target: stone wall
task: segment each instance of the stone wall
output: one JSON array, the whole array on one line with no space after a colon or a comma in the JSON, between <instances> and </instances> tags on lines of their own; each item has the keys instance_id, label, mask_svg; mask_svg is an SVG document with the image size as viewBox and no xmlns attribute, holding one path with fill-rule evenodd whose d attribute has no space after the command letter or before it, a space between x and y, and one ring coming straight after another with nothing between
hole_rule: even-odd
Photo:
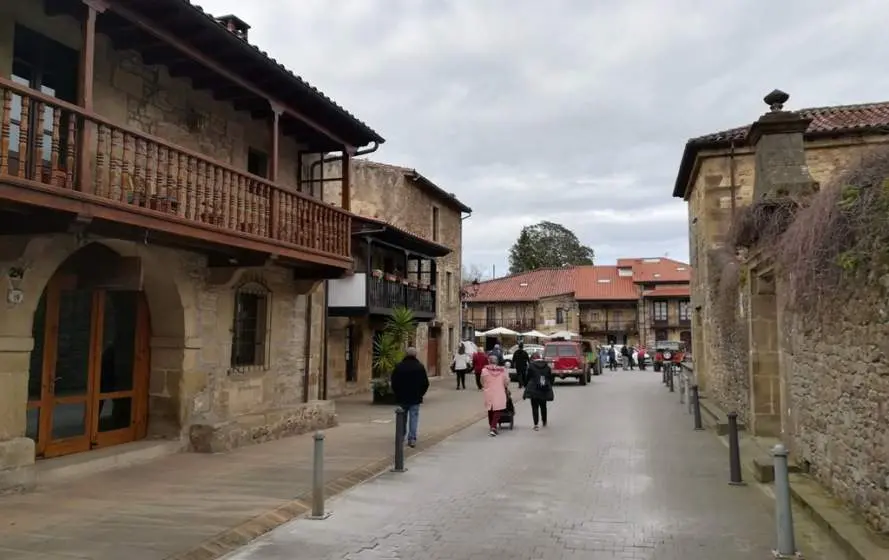
<instances>
[{"instance_id":1,"label":"stone wall","mask_svg":"<svg viewBox=\"0 0 889 560\"><path fill-rule=\"evenodd\" d=\"M875 293L856 293L834 319L815 324L789 309L780 273L768 291L757 290L758 270L741 267L727 270L736 283L733 291L719 290L720 279L726 276L725 255L719 256L731 221L730 162L725 153L710 153L699 159L699 167L689 199L689 218L691 223L692 287L693 320L696 373L706 395L725 410L737 410L742 421L756 432L774 432L791 448L792 459L810 469L811 474L840 500L862 515L873 529L889 534L889 369L884 354L889 348L889 329L882 323L869 320L874 309L883 307L883 299ZM883 136L813 142L806 144L806 157L812 178L824 185L839 172L858 163L864 154L887 141ZM754 180L752 151L739 149L736 159L736 207L750 204ZM726 320L725 305L737 307L733 320Z\"/></svg>"},{"instance_id":2,"label":"stone wall","mask_svg":"<svg viewBox=\"0 0 889 560\"><path fill-rule=\"evenodd\" d=\"M332 408L303 402L303 388L308 367L309 399L319 398L321 336L311 335L307 360L306 334L319 332L323 295L314 284L294 282L291 271L275 267L237 270L230 276L210 272L202 255L122 240L94 238L84 241L66 233L52 236L4 237L0 244L0 272L6 277L13 266L25 272L19 286L25 297L23 303L0 305L0 439L0 486L27 486L34 478L26 473L34 462L34 441L25 437L30 353L33 347L32 326L34 312L46 284L58 267L88 241L100 243L123 256L141 258L144 277L144 289L151 318L150 373L148 388L148 435L180 438L194 449L218 451L249 442L258 442L334 423ZM266 366L237 370L230 367L235 289L244 282L253 282L267 287L272 302ZM309 289L313 288L311 330L305 325Z\"/></svg>"},{"instance_id":3,"label":"stone wall","mask_svg":"<svg viewBox=\"0 0 889 560\"><path fill-rule=\"evenodd\" d=\"M94 92L94 111L114 122L129 126L246 170L248 147L269 154L271 149L271 123L253 119L249 112L235 112L232 102L215 101L210 92L194 90L187 78L171 78L165 67L144 65L139 54L132 51L115 51L106 36L98 35L96 43ZM79 22L68 16L48 18L43 11L42 2L4 3L0 8L0 74L8 78L11 74L14 31L16 22L76 50L80 50L82 35ZM297 151L300 145L291 138L283 137L280 142L279 184L293 187L297 185ZM185 121L189 112L196 112L207 123L200 132L190 131Z\"/></svg>"},{"instance_id":4,"label":"stone wall","mask_svg":"<svg viewBox=\"0 0 889 560\"><path fill-rule=\"evenodd\" d=\"M456 350L460 335L460 304L462 233L461 211L451 203L406 176L412 172L406 168L357 159L351 161L351 210L356 214L382 220L425 239L436 242L451 249L451 254L437 259L437 289L436 340L437 352L430 353L427 347L431 339L428 325L420 323L414 341L422 362L428 362L430 355L437 355L437 364L426 363L428 369L438 374L448 371L451 357ZM340 206L342 198L341 183L333 182L325 184L323 198L329 203ZM342 175L339 161L325 165L324 173L325 177L338 177ZM439 227L437 234L433 233L433 208L437 208ZM342 377L342 372L331 368L329 378ZM368 377L370 372L364 371L361 376ZM331 383L340 386L339 380ZM450 290L447 289L450 276Z\"/></svg>"},{"instance_id":5,"label":"stone wall","mask_svg":"<svg viewBox=\"0 0 889 560\"><path fill-rule=\"evenodd\" d=\"M566 294L542 298L538 300L536 310L536 328L544 332L551 332L557 330L567 330L577 333L580 329L580 315L578 306L572 294ZM563 311L563 322L557 322L557 310L561 308Z\"/></svg>"}]
</instances>

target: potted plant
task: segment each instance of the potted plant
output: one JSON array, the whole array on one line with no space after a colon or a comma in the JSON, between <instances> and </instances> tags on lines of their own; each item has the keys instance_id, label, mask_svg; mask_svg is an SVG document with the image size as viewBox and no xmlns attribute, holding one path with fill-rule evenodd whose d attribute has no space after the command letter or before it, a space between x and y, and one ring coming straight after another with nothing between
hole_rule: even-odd
<instances>
[{"instance_id":1,"label":"potted plant","mask_svg":"<svg viewBox=\"0 0 889 560\"><path fill-rule=\"evenodd\" d=\"M373 268L372 273L373 278L379 279L383 277L383 271L380 269L374 269Z\"/></svg>"},{"instance_id":2,"label":"potted plant","mask_svg":"<svg viewBox=\"0 0 889 560\"><path fill-rule=\"evenodd\" d=\"M394 282L397 281L397 277L393 274L391 274L387 273L386 275L385 273L385 279L390 282Z\"/></svg>"},{"instance_id":3,"label":"potted plant","mask_svg":"<svg viewBox=\"0 0 889 560\"><path fill-rule=\"evenodd\" d=\"M373 404L396 404L394 394L391 389L390 377L396 365L404 358L409 338L414 331L416 326L412 311L405 307L395 307L392 312L391 316L387 318L385 327L380 337L374 341L373 376L372 384Z\"/></svg>"}]
</instances>

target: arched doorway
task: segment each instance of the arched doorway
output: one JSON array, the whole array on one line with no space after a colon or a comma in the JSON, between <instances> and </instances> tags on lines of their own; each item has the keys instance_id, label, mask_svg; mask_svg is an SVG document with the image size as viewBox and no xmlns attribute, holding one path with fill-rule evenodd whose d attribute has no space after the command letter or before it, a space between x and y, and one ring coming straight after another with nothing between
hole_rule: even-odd
<instances>
[{"instance_id":1,"label":"arched doorway","mask_svg":"<svg viewBox=\"0 0 889 560\"><path fill-rule=\"evenodd\" d=\"M85 247L67 259L48 282L35 311L32 332L34 342L29 371L27 435L35 440L37 456L47 458L125 443L145 437L147 425L147 402L150 328L147 304L142 292L134 287L142 273L138 269L129 273L136 281L127 278L127 269L134 259L125 259L101 244L92 244Z\"/></svg>"}]
</instances>

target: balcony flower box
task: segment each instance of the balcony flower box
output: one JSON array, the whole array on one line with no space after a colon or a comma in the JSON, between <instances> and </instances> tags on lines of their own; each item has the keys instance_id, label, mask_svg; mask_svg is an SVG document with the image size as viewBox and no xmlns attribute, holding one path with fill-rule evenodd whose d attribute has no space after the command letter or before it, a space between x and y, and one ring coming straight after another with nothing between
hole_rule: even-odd
<instances>
[{"instance_id":1,"label":"balcony flower box","mask_svg":"<svg viewBox=\"0 0 889 560\"><path fill-rule=\"evenodd\" d=\"M409 285L409 281L406 279L401 279L401 283L406 286Z\"/></svg>"},{"instance_id":2,"label":"balcony flower box","mask_svg":"<svg viewBox=\"0 0 889 560\"><path fill-rule=\"evenodd\" d=\"M373 269L372 272L372 277L377 279L381 279L383 277L383 273L382 270L378 269Z\"/></svg>"},{"instance_id":3,"label":"balcony flower box","mask_svg":"<svg viewBox=\"0 0 889 560\"><path fill-rule=\"evenodd\" d=\"M396 276L392 274L386 274L385 276L385 280L392 282L396 282L398 280Z\"/></svg>"},{"instance_id":4,"label":"balcony flower box","mask_svg":"<svg viewBox=\"0 0 889 560\"><path fill-rule=\"evenodd\" d=\"M412 281L408 281L408 283L409 287L413 288L417 288L418 286L417 282Z\"/></svg>"},{"instance_id":5,"label":"balcony flower box","mask_svg":"<svg viewBox=\"0 0 889 560\"><path fill-rule=\"evenodd\" d=\"M430 285L427 283L420 283L419 286L420 289L424 290L428 290L430 289Z\"/></svg>"}]
</instances>

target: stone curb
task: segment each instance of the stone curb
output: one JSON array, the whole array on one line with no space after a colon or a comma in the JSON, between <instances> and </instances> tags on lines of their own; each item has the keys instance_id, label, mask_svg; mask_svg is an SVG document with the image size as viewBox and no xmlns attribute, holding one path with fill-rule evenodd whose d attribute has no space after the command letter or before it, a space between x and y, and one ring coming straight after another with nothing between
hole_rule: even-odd
<instances>
[{"instance_id":1,"label":"stone curb","mask_svg":"<svg viewBox=\"0 0 889 560\"><path fill-rule=\"evenodd\" d=\"M855 522L851 515L843 513L832 513L820 504L815 503L820 496L829 501L825 491L808 477L802 474L790 473L790 483L791 496L796 503L807 512L818 526L828 534L832 541L844 551L851 560L883 560L887 558L887 549L873 542L869 537L867 529ZM718 418L705 416L705 427L710 427L721 441L727 445L727 435L719 433ZM748 462L742 460L742 468L756 477ZM765 486L771 486L771 483L759 482ZM807 492L800 492L801 488L807 488Z\"/></svg>"},{"instance_id":2,"label":"stone curb","mask_svg":"<svg viewBox=\"0 0 889 560\"><path fill-rule=\"evenodd\" d=\"M311 492L307 492L273 509L246 521L221 533L190 550L167 557L167 560L215 560L247 544L258 537L294 519L311 512ZM387 456L375 460L327 483L325 487L325 498L329 498L382 474L392 465L392 456ZM420 441L415 449L406 448L405 458L411 457L439 443L448 437L469 427L488 416L486 412L481 412L445 429L436 432Z\"/></svg>"}]
</instances>

